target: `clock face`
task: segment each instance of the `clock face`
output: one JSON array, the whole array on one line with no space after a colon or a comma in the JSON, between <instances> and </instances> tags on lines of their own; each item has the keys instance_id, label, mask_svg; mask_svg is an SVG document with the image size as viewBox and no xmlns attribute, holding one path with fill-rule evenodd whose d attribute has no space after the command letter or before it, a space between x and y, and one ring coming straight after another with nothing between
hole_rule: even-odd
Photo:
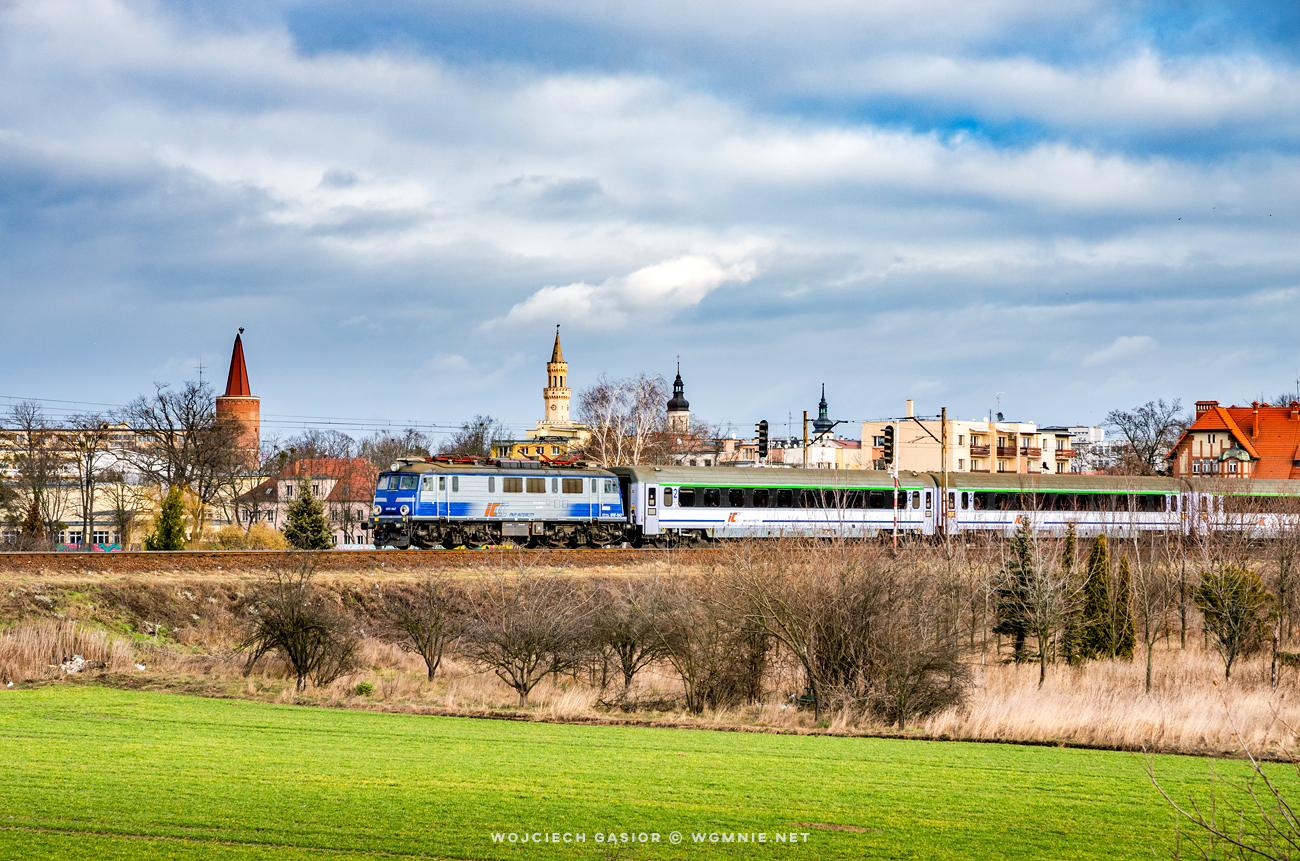
<instances>
[{"instance_id":1,"label":"clock face","mask_svg":"<svg viewBox=\"0 0 1300 861\"><path fill-rule=\"evenodd\" d=\"M550 408L551 410L555 410L557 409L557 405L555 404L551 404Z\"/></svg>"}]
</instances>

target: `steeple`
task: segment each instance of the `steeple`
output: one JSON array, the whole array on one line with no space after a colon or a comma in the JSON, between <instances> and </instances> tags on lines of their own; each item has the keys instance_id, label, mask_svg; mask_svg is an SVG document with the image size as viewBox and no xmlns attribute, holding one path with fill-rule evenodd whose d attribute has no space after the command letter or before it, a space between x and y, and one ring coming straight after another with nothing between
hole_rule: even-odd
<instances>
[{"instance_id":1,"label":"steeple","mask_svg":"<svg viewBox=\"0 0 1300 861\"><path fill-rule=\"evenodd\" d=\"M684 395L684 386L680 372L680 361L678 361L677 372L673 385L673 396L667 403L667 417L669 428L675 432L684 433L689 432L689 404Z\"/></svg>"},{"instance_id":2,"label":"steeple","mask_svg":"<svg viewBox=\"0 0 1300 861\"><path fill-rule=\"evenodd\" d=\"M246 398L251 396L241 339L243 328L240 328L235 339L226 388L223 397L237 397Z\"/></svg>"},{"instance_id":3,"label":"steeple","mask_svg":"<svg viewBox=\"0 0 1300 861\"><path fill-rule=\"evenodd\" d=\"M825 388L823 382L821 397L819 404L818 417L813 424L815 433L820 434L828 432L834 428L834 422L828 418L828 405L825 396Z\"/></svg>"},{"instance_id":4,"label":"steeple","mask_svg":"<svg viewBox=\"0 0 1300 861\"><path fill-rule=\"evenodd\" d=\"M543 390L544 402L544 418L538 425L553 425L566 426L570 424L570 390L567 386L567 364L563 358L559 335L559 325L557 325L555 341L551 358L547 365L548 384Z\"/></svg>"}]
</instances>

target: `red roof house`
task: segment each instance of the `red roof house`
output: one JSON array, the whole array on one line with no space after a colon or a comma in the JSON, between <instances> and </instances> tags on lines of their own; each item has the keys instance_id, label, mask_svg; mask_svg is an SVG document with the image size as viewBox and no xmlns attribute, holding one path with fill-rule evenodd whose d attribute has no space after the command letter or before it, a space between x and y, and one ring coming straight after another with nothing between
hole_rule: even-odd
<instances>
[{"instance_id":1,"label":"red roof house","mask_svg":"<svg viewBox=\"0 0 1300 861\"><path fill-rule=\"evenodd\" d=\"M1172 476L1215 476L1263 479L1300 479L1300 402L1294 401L1283 407L1254 403L1245 407L1221 407L1217 401L1197 401L1195 419L1167 456Z\"/></svg>"}]
</instances>

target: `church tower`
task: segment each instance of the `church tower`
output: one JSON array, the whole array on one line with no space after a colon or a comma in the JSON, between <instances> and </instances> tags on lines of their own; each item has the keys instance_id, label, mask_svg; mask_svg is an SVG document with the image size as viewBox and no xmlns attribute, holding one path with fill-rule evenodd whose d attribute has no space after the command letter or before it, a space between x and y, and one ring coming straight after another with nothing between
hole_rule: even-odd
<instances>
[{"instance_id":1,"label":"church tower","mask_svg":"<svg viewBox=\"0 0 1300 861\"><path fill-rule=\"evenodd\" d=\"M240 462L251 469L257 467L260 456L260 399L251 395L242 345L241 336L244 329L240 328L235 340L225 393L216 399L217 419L233 421L240 426L237 441Z\"/></svg>"},{"instance_id":2,"label":"church tower","mask_svg":"<svg viewBox=\"0 0 1300 861\"><path fill-rule=\"evenodd\" d=\"M684 434L689 433L690 418L689 403L684 395L684 385L680 373L680 361L673 385L673 396L667 403L667 419L668 427L671 432Z\"/></svg>"},{"instance_id":3,"label":"church tower","mask_svg":"<svg viewBox=\"0 0 1300 861\"><path fill-rule=\"evenodd\" d=\"M570 422L570 390L567 386L567 363L563 360L558 324L556 333L552 356L547 365L548 385L543 389L544 405L544 417L541 424L556 426L567 426Z\"/></svg>"},{"instance_id":4,"label":"church tower","mask_svg":"<svg viewBox=\"0 0 1300 861\"><path fill-rule=\"evenodd\" d=\"M828 404L825 398L824 382L822 388L821 399L819 403L818 417L813 423L814 430L815 434L820 435L828 433L834 428L835 422L829 419L828 414Z\"/></svg>"}]
</instances>

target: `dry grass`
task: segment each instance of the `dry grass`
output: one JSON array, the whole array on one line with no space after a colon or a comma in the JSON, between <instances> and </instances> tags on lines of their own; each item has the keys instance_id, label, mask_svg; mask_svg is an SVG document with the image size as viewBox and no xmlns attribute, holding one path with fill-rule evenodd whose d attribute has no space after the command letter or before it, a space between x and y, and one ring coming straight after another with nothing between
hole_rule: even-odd
<instances>
[{"instance_id":1,"label":"dry grass","mask_svg":"<svg viewBox=\"0 0 1300 861\"><path fill-rule=\"evenodd\" d=\"M0 683L5 684L24 680L58 678L67 675L61 665L79 655L87 662L82 672L106 671L123 672L133 668L135 661L135 648L129 641L102 630L87 627L74 622L47 620L35 620L0 630Z\"/></svg>"},{"instance_id":2,"label":"dry grass","mask_svg":"<svg viewBox=\"0 0 1300 861\"><path fill-rule=\"evenodd\" d=\"M1052 667L1044 686L1039 690L1036 665L989 665L976 675L976 685L965 704L922 721L925 733L936 737L1061 742L1119 748L1196 752L1240 750L1237 731L1253 751L1294 747L1299 739L1289 727L1300 727L1300 697L1294 672L1286 670L1276 691L1267 681L1267 666L1258 658L1243 665L1232 682L1224 682L1222 664L1217 655L1198 647L1176 648L1157 649L1151 694L1144 692L1144 663L1096 662L1081 668Z\"/></svg>"}]
</instances>

